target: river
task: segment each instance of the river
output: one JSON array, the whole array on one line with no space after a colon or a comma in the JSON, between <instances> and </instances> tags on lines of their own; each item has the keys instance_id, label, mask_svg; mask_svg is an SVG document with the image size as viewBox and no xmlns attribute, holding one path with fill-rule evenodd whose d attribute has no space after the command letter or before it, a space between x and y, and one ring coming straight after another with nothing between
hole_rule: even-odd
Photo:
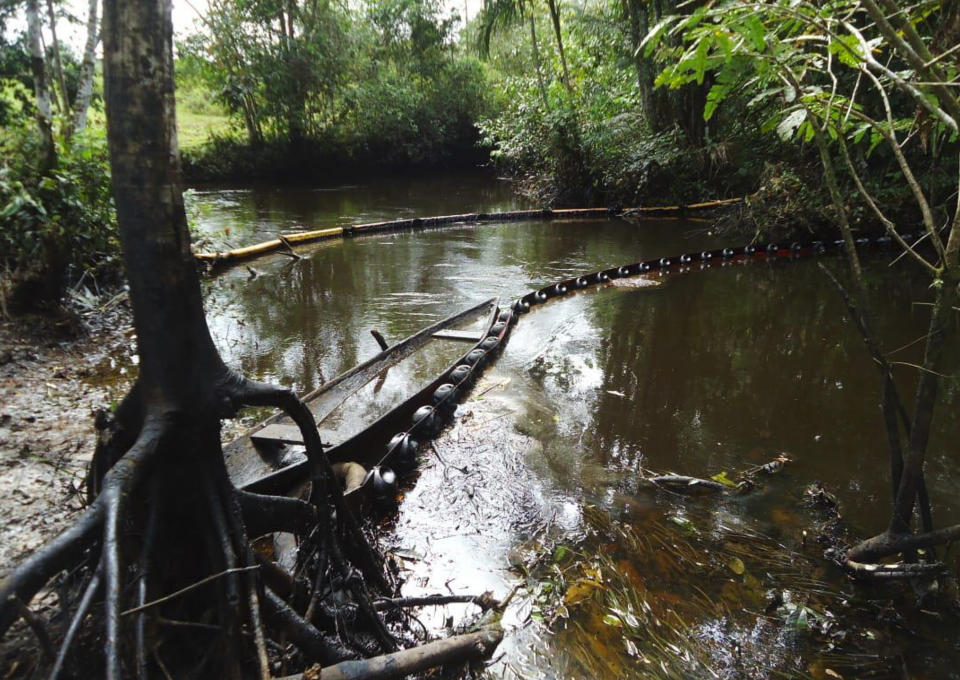
<instances>
[{"instance_id":1,"label":"river","mask_svg":"<svg viewBox=\"0 0 960 680\"><path fill-rule=\"evenodd\" d=\"M890 507L885 444L878 405L879 377L836 292L814 260L755 263L618 283L549 302L521 318L504 352L424 459L423 469L387 528L387 542L409 572L404 593L515 591L503 622L509 633L497 661L486 672L492 677L884 677L959 677L957 627L928 611L926 600L853 586L823 558L815 529L825 516L804 491L817 480L839 500L845 530L859 538L883 529ZM703 221L608 219L472 225L325 242L305 250L302 261L276 255L228 271L204 284L211 330L226 360L248 375L305 391L378 352L371 327L394 341L491 295L509 299L557 279L610 266L727 244ZM472 174L320 188L203 189L192 192L189 203L194 229L212 245L244 245L289 229L316 228L388 218L525 208L506 183ZM922 350L928 294L908 263L877 254L868 258L871 296L882 310L877 326L885 348L896 351L898 378L908 398ZM955 463L960 393L953 383L942 396L928 464L937 525L960 521ZM747 495L688 499L651 488L640 477L648 470L706 477L730 475L780 456L792 461ZM466 614L463 607L428 613L425 624L437 628ZM825 266L842 273L839 258L826 258ZM897 614L883 604L894 598L901 604Z\"/></svg>"}]
</instances>

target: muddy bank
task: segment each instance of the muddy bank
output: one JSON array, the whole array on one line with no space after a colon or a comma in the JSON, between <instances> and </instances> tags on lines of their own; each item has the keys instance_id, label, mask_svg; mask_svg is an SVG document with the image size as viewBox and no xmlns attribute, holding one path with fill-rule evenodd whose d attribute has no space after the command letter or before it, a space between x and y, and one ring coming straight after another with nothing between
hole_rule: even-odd
<instances>
[{"instance_id":1,"label":"muddy bank","mask_svg":"<svg viewBox=\"0 0 960 680\"><path fill-rule=\"evenodd\" d=\"M0 497L6 499L0 518L0 576L5 575L16 563L70 524L84 505L83 479L95 445L94 415L98 409L109 409L128 389L135 368L132 358L136 348L130 315L125 305L117 302L109 309L73 313L69 320L28 318L0 322Z\"/></svg>"}]
</instances>

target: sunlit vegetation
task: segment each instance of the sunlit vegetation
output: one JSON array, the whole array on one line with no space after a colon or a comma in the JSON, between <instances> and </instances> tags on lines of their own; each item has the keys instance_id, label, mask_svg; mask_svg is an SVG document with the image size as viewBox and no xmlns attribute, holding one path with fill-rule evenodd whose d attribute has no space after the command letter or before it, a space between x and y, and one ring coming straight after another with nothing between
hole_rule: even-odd
<instances>
[{"instance_id":1,"label":"sunlit vegetation","mask_svg":"<svg viewBox=\"0 0 960 680\"><path fill-rule=\"evenodd\" d=\"M455 21L430 0L382 0L348 8L332 3L292 3L279 10L270 3L212 3L200 32L180 42L180 73L187 74L228 111L239 132L213 135L207 146L186 154L187 176L205 178L292 174L329 177L363 169L417 165L428 167L443 163L469 164L477 160L475 120L486 112L486 80L483 66L456 43Z\"/></svg>"}]
</instances>

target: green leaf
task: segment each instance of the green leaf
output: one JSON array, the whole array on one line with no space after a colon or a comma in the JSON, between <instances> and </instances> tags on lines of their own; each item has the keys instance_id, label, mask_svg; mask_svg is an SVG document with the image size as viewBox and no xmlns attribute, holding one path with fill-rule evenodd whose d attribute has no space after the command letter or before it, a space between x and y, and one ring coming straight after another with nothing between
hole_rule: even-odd
<instances>
[{"instance_id":1,"label":"green leaf","mask_svg":"<svg viewBox=\"0 0 960 680\"><path fill-rule=\"evenodd\" d=\"M764 25L756 15L752 14L746 17L745 21L741 26L741 33L748 38L755 50L762 52L766 49L765 29Z\"/></svg>"},{"instance_id":2,"label":"green leaf","mask_svg":"<svg viewBox=\"0 0 960 680\"><path fill-rule=\"evenodd\" d=\"M671 24L676 22L679 17L673 16L668 16L660 21L649 31L635 51L635 55L643 53L645 57L651 56L652 52L657 46L659 42Z\"/></svg>"},{"instance_id":3,"label":"green leaf","mask_svg":"<svg viewBox=\"0 0 960 680\"><path fill-rule=\"evenodd\" d=\"M727 475L726 471L723 471L711 477L712 480L720 483L729 488L737 488L737 483L730 479Z\"/></svg>"},{"instance_id":4,"label":"green leaf","mask_svg":"<svg viewBox=\"0 0 960 680\"><path fill-rule=\"evenodd\" d=\"M778 124L776 129L777 133L783 141L789 141L797 131L800 126L806 121L807 113L805 109L799 108L794 110L790 113Z\"/></svg>"},{"instance_id":5,"label":"green leaf","mask_svg":"<svg viewBox=\"0 0 960 680\"><path fill-rule=\"evenodd\" d=\"M614 627L622 627L623 623L618 617L611 614L607 614L602 618L603 623L609 626Z\"/></svg>"}]
</instances>

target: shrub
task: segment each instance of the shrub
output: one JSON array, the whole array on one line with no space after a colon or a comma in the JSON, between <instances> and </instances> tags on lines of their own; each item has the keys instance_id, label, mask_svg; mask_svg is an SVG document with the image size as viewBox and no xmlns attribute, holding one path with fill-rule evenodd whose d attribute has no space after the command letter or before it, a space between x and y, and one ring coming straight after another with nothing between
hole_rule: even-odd
<instances>
[{"instance_id":1,"label":"shrub","mask_svg":"<svg viewBox=\"0 0 960 680\"><path fill-rule=\"evenodd\" d=\"M84 132L75 137L70 147L60 150L57 166L43 175L37 175L30 162L36 142L32 134L24 134L9 162L0 168L0 265L16 289L12 300L23 305L35 306L58 300L67 286L86 280L92 287L117 281L120 269L119 244L117 239L106 144L102 134Z\"/></svg>"}]
</instances>

